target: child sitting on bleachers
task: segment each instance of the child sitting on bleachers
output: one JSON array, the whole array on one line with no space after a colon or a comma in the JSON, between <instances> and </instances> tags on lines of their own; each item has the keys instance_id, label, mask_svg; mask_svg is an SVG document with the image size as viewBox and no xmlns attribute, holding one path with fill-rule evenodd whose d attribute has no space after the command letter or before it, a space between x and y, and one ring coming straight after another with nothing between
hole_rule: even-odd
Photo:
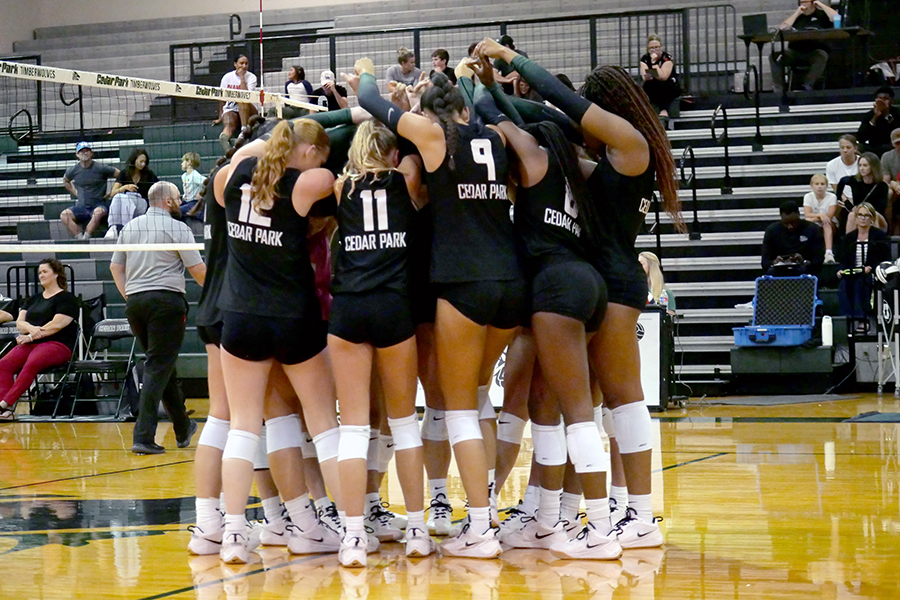
<instances>
[{"instance_id":1,"label":"child sitting on bleachers","mask_svg":"<svg viewBox=\"0 0 900 600\"><path fill-rule=\"evenodd\" d=\"M198 204L199 194L203 186L205 178L198 170L201 160L199 154L192 152L188 152L182 158L182 163L181 167L183 171L182 178L183 189L182 198L182 203L180 207L182 217L190 216L193 217L196 211L191 210Z\"/></svg>"},{"instance_id":2,"label":"child sitting on bleachers","mask_svg":"<svg viewBox=\"0 0 900 600\"><path fill-rule=\"evenodd\" d=\"M806 194L803 201L804 215L805 219L822 227L825 241L825 254L824 263L833 265L836 261L833 252L833 244L834 230L837 225L836 217L837 205L837 196L828 190L828 181L824 174L818 173L812 176L810 183L812 191Z\"/></svg>"}]
</instances>

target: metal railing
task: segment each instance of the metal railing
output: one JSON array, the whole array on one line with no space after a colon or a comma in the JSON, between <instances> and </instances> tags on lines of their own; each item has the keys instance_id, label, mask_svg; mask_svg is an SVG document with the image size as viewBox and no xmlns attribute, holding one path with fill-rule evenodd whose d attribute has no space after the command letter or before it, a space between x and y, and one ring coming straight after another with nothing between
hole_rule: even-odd
<instances>
[{"instance_id":1,"label":"metal railing","mask_svg":"<svg viewBox=\"0 0 900 600\"><path fill-rule=\"evenodd\" d=\"M727 109L721 104L719 104L712 115L710 125L712 138L714 142L724 147L724 163L725 173L721 190L722 194L733 194L732 182L730 174L729 138L728 131L728 122ZM716 130L716 124L720 114L722 115L723 125L723 130L721 135L717 135Z\"/></svg>"},{"instance_id":2,"label":"metal railing","mask_svg":"<svg viewBox=\"0 0 900 600\"><path fill-rule=\"evenodd\" d=\"M699 223L696 172L696 160L693 147L689 145L683 151L680 161L680 174L682 185L687 186L691 189L692 196L693 220L690 228L689 239L694 240L700 240L702 235L700 221ZM685 163L689 161L690 177L686 176L685 171Z\"/></svg>"},{"instance_id":3,"label":"metal railing","mask_svg":"<svg viewBox=\"0 0 900 600\"><path fill-rule=\"evenodd\" d=\"M747 100L752 101L755 111L755 135L752 147L754 152L761 152L763 149L761 130L760 103L760 90L761 78L756 66L751 64L745 73L744 80L744 95ZM750 85L751 81L750 77L751 71L753 74L753 98L751 99Z\"/></svg>"}]
</instances>

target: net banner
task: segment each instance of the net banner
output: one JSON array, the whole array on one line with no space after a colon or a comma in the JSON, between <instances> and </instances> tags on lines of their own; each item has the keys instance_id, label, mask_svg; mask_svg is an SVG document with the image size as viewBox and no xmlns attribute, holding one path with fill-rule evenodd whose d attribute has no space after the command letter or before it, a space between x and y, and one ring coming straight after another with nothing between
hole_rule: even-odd
<instances>
[{"instance_id":1,"label":"net banner","mask_svg":"<svg viewBox=\"0 0 900 600\"><path fill-rule=\"evenodd\" d=\"M272 93L266 94L261 90L252 90L229 89L204 85L177 82L135 78L125 76L73 70L57 67L34 65L4 61L0 61L0 76L13 77L52 83L78 85L110 89L216 101L248 103L278 107L288 105L315 111L328 110L318 105L292 100L282 94Z\"/></svg>"}]
</instances>

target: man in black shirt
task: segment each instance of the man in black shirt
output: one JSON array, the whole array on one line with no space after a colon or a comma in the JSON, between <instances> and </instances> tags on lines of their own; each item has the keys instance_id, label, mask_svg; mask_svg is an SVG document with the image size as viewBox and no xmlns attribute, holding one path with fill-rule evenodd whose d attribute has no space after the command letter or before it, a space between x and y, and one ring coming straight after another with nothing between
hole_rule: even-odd
<instances>
[{"instance_id":1,"label":"man in black shirt","mask_svg":"<svg viewBox=\"0 0 900 600\"><path fill-rule=\"evenodd\" d=\"M790 42L787 49L781 54L774 51L774 43L770 61L775 93L782 93L784 84L784 66L808 66L809 70L802 85L805 91L813 90L813 85L824 73L828 58L830 47L824 42L812 40ZM800 0L798 7L779 27L783 30L792 30L801 31L833 28L833 21L837 11L817 0Z\"/></svg>"},{"instance_id":2,"label":"man in black shirt","mask_svg":"<svg viewBox=\"0 0 900 600\"><path fill-rule=\"evenodd\" d=\"M340 85L335 85L334 74L330 69L322 72L320 79L320 87L313 90L312 94L311 101L316 102L321 106L327 106L329 111L336 111L349 106L347 99L347 91L345 87Z\"/></svg>"},{"instance_id":3,"label":"man in black shirt","mask_svg":"<svg viewBox=\"0 0 900 600\"><path fill-rule=\"evenodd\" d=\"M871 151L880 157L891 150L893 146L891 134L896 129L900 128L900 109L893 107L894 91L890 86L884 86L875 91L873 108L863 116L857 135L862 151Z\"/></svg>"},{"instance_id":4,"label":"man in black shirt","mask_svg":"<svg viewBox=\"0 0 900 600\"><path fill-rule=\"evenodd\" d=\"M798 204L793 201L786 201L780 207L781 220L769 226L765 232L762 250L762 268L766 274L783 276L804 274L818 275L824 260L825 247L821 229L813 223L800 219Z\"/></svg>"}]
</instances>

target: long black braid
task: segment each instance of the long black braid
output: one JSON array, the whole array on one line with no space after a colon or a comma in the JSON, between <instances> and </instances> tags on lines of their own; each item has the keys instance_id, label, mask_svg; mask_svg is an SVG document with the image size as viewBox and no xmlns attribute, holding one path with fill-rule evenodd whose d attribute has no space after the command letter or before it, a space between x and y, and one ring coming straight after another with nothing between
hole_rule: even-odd
<instances>
[{"instance_id":1,"label":"long black braid","mask_svg":"<svg viewBox=\"0 0 900 600\"><path fill-rule=\"evenodd\" d=\"M676 167L667 135L654 111L646 94L622 68L614 66L601 66L593 70L587 77L580 91L582 96L600 107L629 121L647 140L652 158L651 165L655 168L657 182L666 212L672 217L678 230L686 233L678 193L678 183Z\"/></svg>"},{"instance_id":2,"label":"long black braid","mask_svg":"<svg viewBox=\"0 0 900 600\"><path fill-rule=\"evenodd\" d=\"M422 96L421 103L423 110L429 110L437 116L445 133L446 153L449 158L449 165L451 170L455 169L453 156L457 150L458 142L458 132L457 125L454 119L454 113L459 116L466 107L464 99L460 92L443 73L436 72L431 75L432 86L427 89Z\"/></svg>"},{"instance_id":3,"label":"long black braid","mask_svg":"<svg viewBox=\"0 0 900 600\"><path fill-rule=\"evenodd\" d=\"M591 199L591 195L579 164L579 159L562 129L549 120L525 125L523 129L532 135L542 147L547 149L550 160L554 162L561 168L572 194L579 212L578 221L584 232L585 250L593 256L598 256L604 246L602 239L602 229L599 225L604 217L596 204Z\"/></svg>"}]
</instances>

